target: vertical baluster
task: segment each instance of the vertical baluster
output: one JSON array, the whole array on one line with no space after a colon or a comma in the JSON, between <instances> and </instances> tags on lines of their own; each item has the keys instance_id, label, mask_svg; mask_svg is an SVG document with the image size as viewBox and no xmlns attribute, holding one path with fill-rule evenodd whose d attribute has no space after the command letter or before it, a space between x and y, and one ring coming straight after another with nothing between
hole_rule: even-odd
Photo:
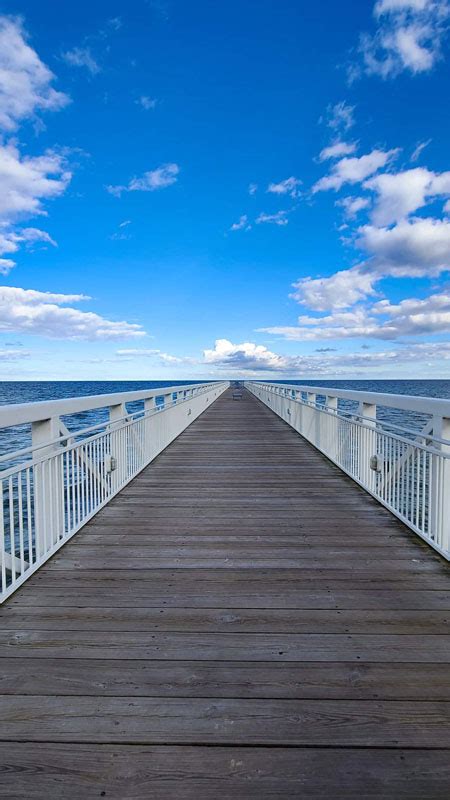
<instances>
[{"instance_id":1,"label":"vertical baluster","mask_svg":"<svg viewBox=\"0 0 450 800\"><path fill-rule=\"evenodd\" d=\"M19 536L20 567L21 574L23 574L25 570L24 543L24 535L23 512L22 482L22 473L20 470L17 474L17 486L18 508Z\"/></svg>"},{"instance_id":2,"label":"vertical baluster","mask_svg":"<svg viewBox=\"0 0 450 800\"><path fill-rule=\"evenodd\" d=\"M32 509L30 472L30 468L26 468L26 498L27 520L28 543L29 557L29 564L32 565L36 559L36 552L33 554L33 530L32 525L33 521L32 516Z\"/></svg>"},{"instance_id":3,"label":"vertical baluster","mask_svg":"<svg viewBox=\"0 0 450 800\"><path fill-rule=\"evenodd\" d=\"M2 592L4 593L6 589L6 549L5 536L4 513L4 483L3 479L0 479L0 545L1 553L0 551L1 561L1 584Z\"/></svg>"}]
</instances>

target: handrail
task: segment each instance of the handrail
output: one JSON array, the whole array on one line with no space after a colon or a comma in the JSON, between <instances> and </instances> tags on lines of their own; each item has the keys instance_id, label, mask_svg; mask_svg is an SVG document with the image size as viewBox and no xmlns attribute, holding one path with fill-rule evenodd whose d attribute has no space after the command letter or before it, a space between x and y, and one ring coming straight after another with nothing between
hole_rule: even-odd
<instances>
[{"instance_id":1,"label":"handrail","mask_svg":"<svg viewBox=\"0 0 450 800\"><path fill-rule=\"evenodd\" d=\"M195 389L216 385L221 382L212 382L162 387L152 389L75 397L26 403L11 404L0 406L0 428L35 422L58 416L62 416L79 413L85 411L114 406L124 403L154 398L177 392L191 391Z\"/></svg>"},{"instance_id":2,"label":"handrail","mask_svg":"<svg viewBox=\"0 0 450 800\"><path fill-rule=\"evenodd\" d=\"M430 398L336 389L332 387L322 387L254 381L244 383L248 390L364 488L368 492L450 561L450 401ZM418 412L430 418L422 430L413 431L376 418L379 405ZM358 412L354 414L339 407L338 399L358 401ZM325 405L317 403L317 395L326 396Z\"/></svg>"},{"instance_id":3,"label":"handrail","mask_svg":"<svg viewBox=\"0 0 450 800\"><path fill-rule=\"evenodd\" d=\"M323 396L331 396L341 399L352 400L370 405L374 405L387 407L450 418L450 400L439 398L430 398L423 396L394 394L342 389L330 386L320 386L267 382L251 381L252 384L298 391Z\"/></svg>"},{"instance_id":4,"label":"handrail","mask_svg":"<svg viewBox=\"0 0 450 800\"><path fill-rule=\"evenodd\" d=\"M55 445L62 444L69 438L78 438L96 430L104 429L108 424L108 419L90 426L72 431L66 430L53 439L29 446L13 452L0 455L0 467L3 462L13 460L18 457ZM171 404L164 401L164 405L156 406L151 409L127 413L114 419L115 424L122 422L129 422L135 419L146 417L153 413L158 413L168 407L188 401L190 396L171 400ZM213 382L205 384L197 384L188 387L202 393L207 392L211 386L215 388L218 384ZM174 391L169 392L165 391L147 396L143 399L165 397L176 392ZM116 394L106 395L94 395L93 398L107 397L111 398L119 396L125 398L125 403L129 401L127 397L128 392L121 395ZM41 405L41 402L26 404L21 404L23 409L27 406ZM95 405L84 410L91 410L106 407ZM72 413L80 412L65 411L61 416L67 416ZM180 392L187 392L187 387L179 387ZM75 400L84 398L70 398L66 401L70 403ZM2 408L9 409L14 408L14 404ZM0 472L0 476L4 477L6 473ZM41 406L48 404L44 401Z\"/></svg>"},{"instance_id":5,"label":"handrail","mask_svg":"<svg viewBox=\"0 0 450 800\"><path fill-rule=\"evenodd\" d=\"M183 431L229 387L228 380L181 386L43 402L4 407L0 419L4 426L31 422L32 446L7 454L2 461L24 456L25 460L0 472L0 602L7 598ZM105 407L109 408L109 420L71 432L58 415ZM131 413L126 411L126 402L144 399L144 410ZM159 397L164 397L164 405L154 402Z\"/></svg>"}]
</instances>

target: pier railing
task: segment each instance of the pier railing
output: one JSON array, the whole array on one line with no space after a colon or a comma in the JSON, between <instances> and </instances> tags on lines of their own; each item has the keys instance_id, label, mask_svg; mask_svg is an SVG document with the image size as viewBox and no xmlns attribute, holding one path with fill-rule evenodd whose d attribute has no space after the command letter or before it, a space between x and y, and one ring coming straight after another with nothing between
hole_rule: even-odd
<instances>
[{"instance_id":1,"label":"pier railing","mask_svg":"<svg viewBox=\"0 0 450 800\"><path fill-rule=\"evenodd\" d=\"M1 602L16 589L185 429L230 385L225 381L138 391L5 406L0 408L0 428L31 424L31 446L0 456L0 514ZM62 418L95 410L107 409L107 421L77 430L69 430ZM126 404L139 402L142 408L129 414Z\"/></svg>"},{"instance_id":2,"label":"pier railing","mask_svg":"<svg viewBox=\"0 0 450 800\"><path fill-rule=\"evenodd\" d=\"M329 387L302 386L253 381L244 383L247 389L358 483L374 497L446 558L450 560L450 401L430 398L334 389ZM408 420L412 416L423 423L419 430Z\"/></svg>"}]
</instances>

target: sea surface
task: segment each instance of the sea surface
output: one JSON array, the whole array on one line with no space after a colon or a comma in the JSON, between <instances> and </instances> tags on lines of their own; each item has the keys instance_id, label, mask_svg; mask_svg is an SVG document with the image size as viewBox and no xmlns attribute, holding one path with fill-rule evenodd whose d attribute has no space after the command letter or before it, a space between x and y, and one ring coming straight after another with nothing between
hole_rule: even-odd
<instances>
[{"instance_id":1,"label":"sea surface","mask_svg":"<svg viewBox=\"0 0 450 800\"><path fill-rule=\"evenodd\" d=\"M0 382L0 405L33 402L82 396L123 392L187 385L198 381L175 381L78 381ZM450 399L450 380L366 380L329 381L325 380L284 380L283 384L319 386L325 388L345 389L405 395L416 395L431 398ZM31 431L29 425L0 429L0 456L29 446L31 441ZM426 416L398 411L394 409L380 408L379 416L386 421L420 430L426 422ZM107 420L107 409L98 409L63 418L69 430L78 430ZM142 404L132 403L127 406L130 412L141 410ZM352 411L352 403L346 403L347 408Z\"/></svg>"}]
</instances>

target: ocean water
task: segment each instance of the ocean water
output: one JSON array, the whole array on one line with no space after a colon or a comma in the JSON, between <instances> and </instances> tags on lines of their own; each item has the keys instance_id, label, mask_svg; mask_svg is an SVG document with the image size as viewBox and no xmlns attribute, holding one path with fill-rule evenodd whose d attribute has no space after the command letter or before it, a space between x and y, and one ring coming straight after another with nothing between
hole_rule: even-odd
<instances>
[{"instance_id":1,"label":"ocean water","mask_svg":"<svg viewBox=\"0 0 450 800\"><path fill-rule=\"evenodd\" d=\"M164 388L168 386L187 385L199 381L175 381L71 381L41 382L0 382L0 405L14 404L118 392L137 391L145 389ZM327 388L347 389L406 395L415 395L433 398L450 399L450 380L366 380L320 380L284 380L283 383L291 385L312 385ZM30 426L25 425L0 430L0 456L28 446L31 442L31 433ZM420 430L426 422L427 416L403 412L396 409L379 408L379 419ZM69 430L78 430L107 420L107 409L98 409L63 418ZM130 403L127 408L131 412L140 410L142 404ZM356 404L345 403L346 410L352 411Z\"/></svg>"}]
</instances>

